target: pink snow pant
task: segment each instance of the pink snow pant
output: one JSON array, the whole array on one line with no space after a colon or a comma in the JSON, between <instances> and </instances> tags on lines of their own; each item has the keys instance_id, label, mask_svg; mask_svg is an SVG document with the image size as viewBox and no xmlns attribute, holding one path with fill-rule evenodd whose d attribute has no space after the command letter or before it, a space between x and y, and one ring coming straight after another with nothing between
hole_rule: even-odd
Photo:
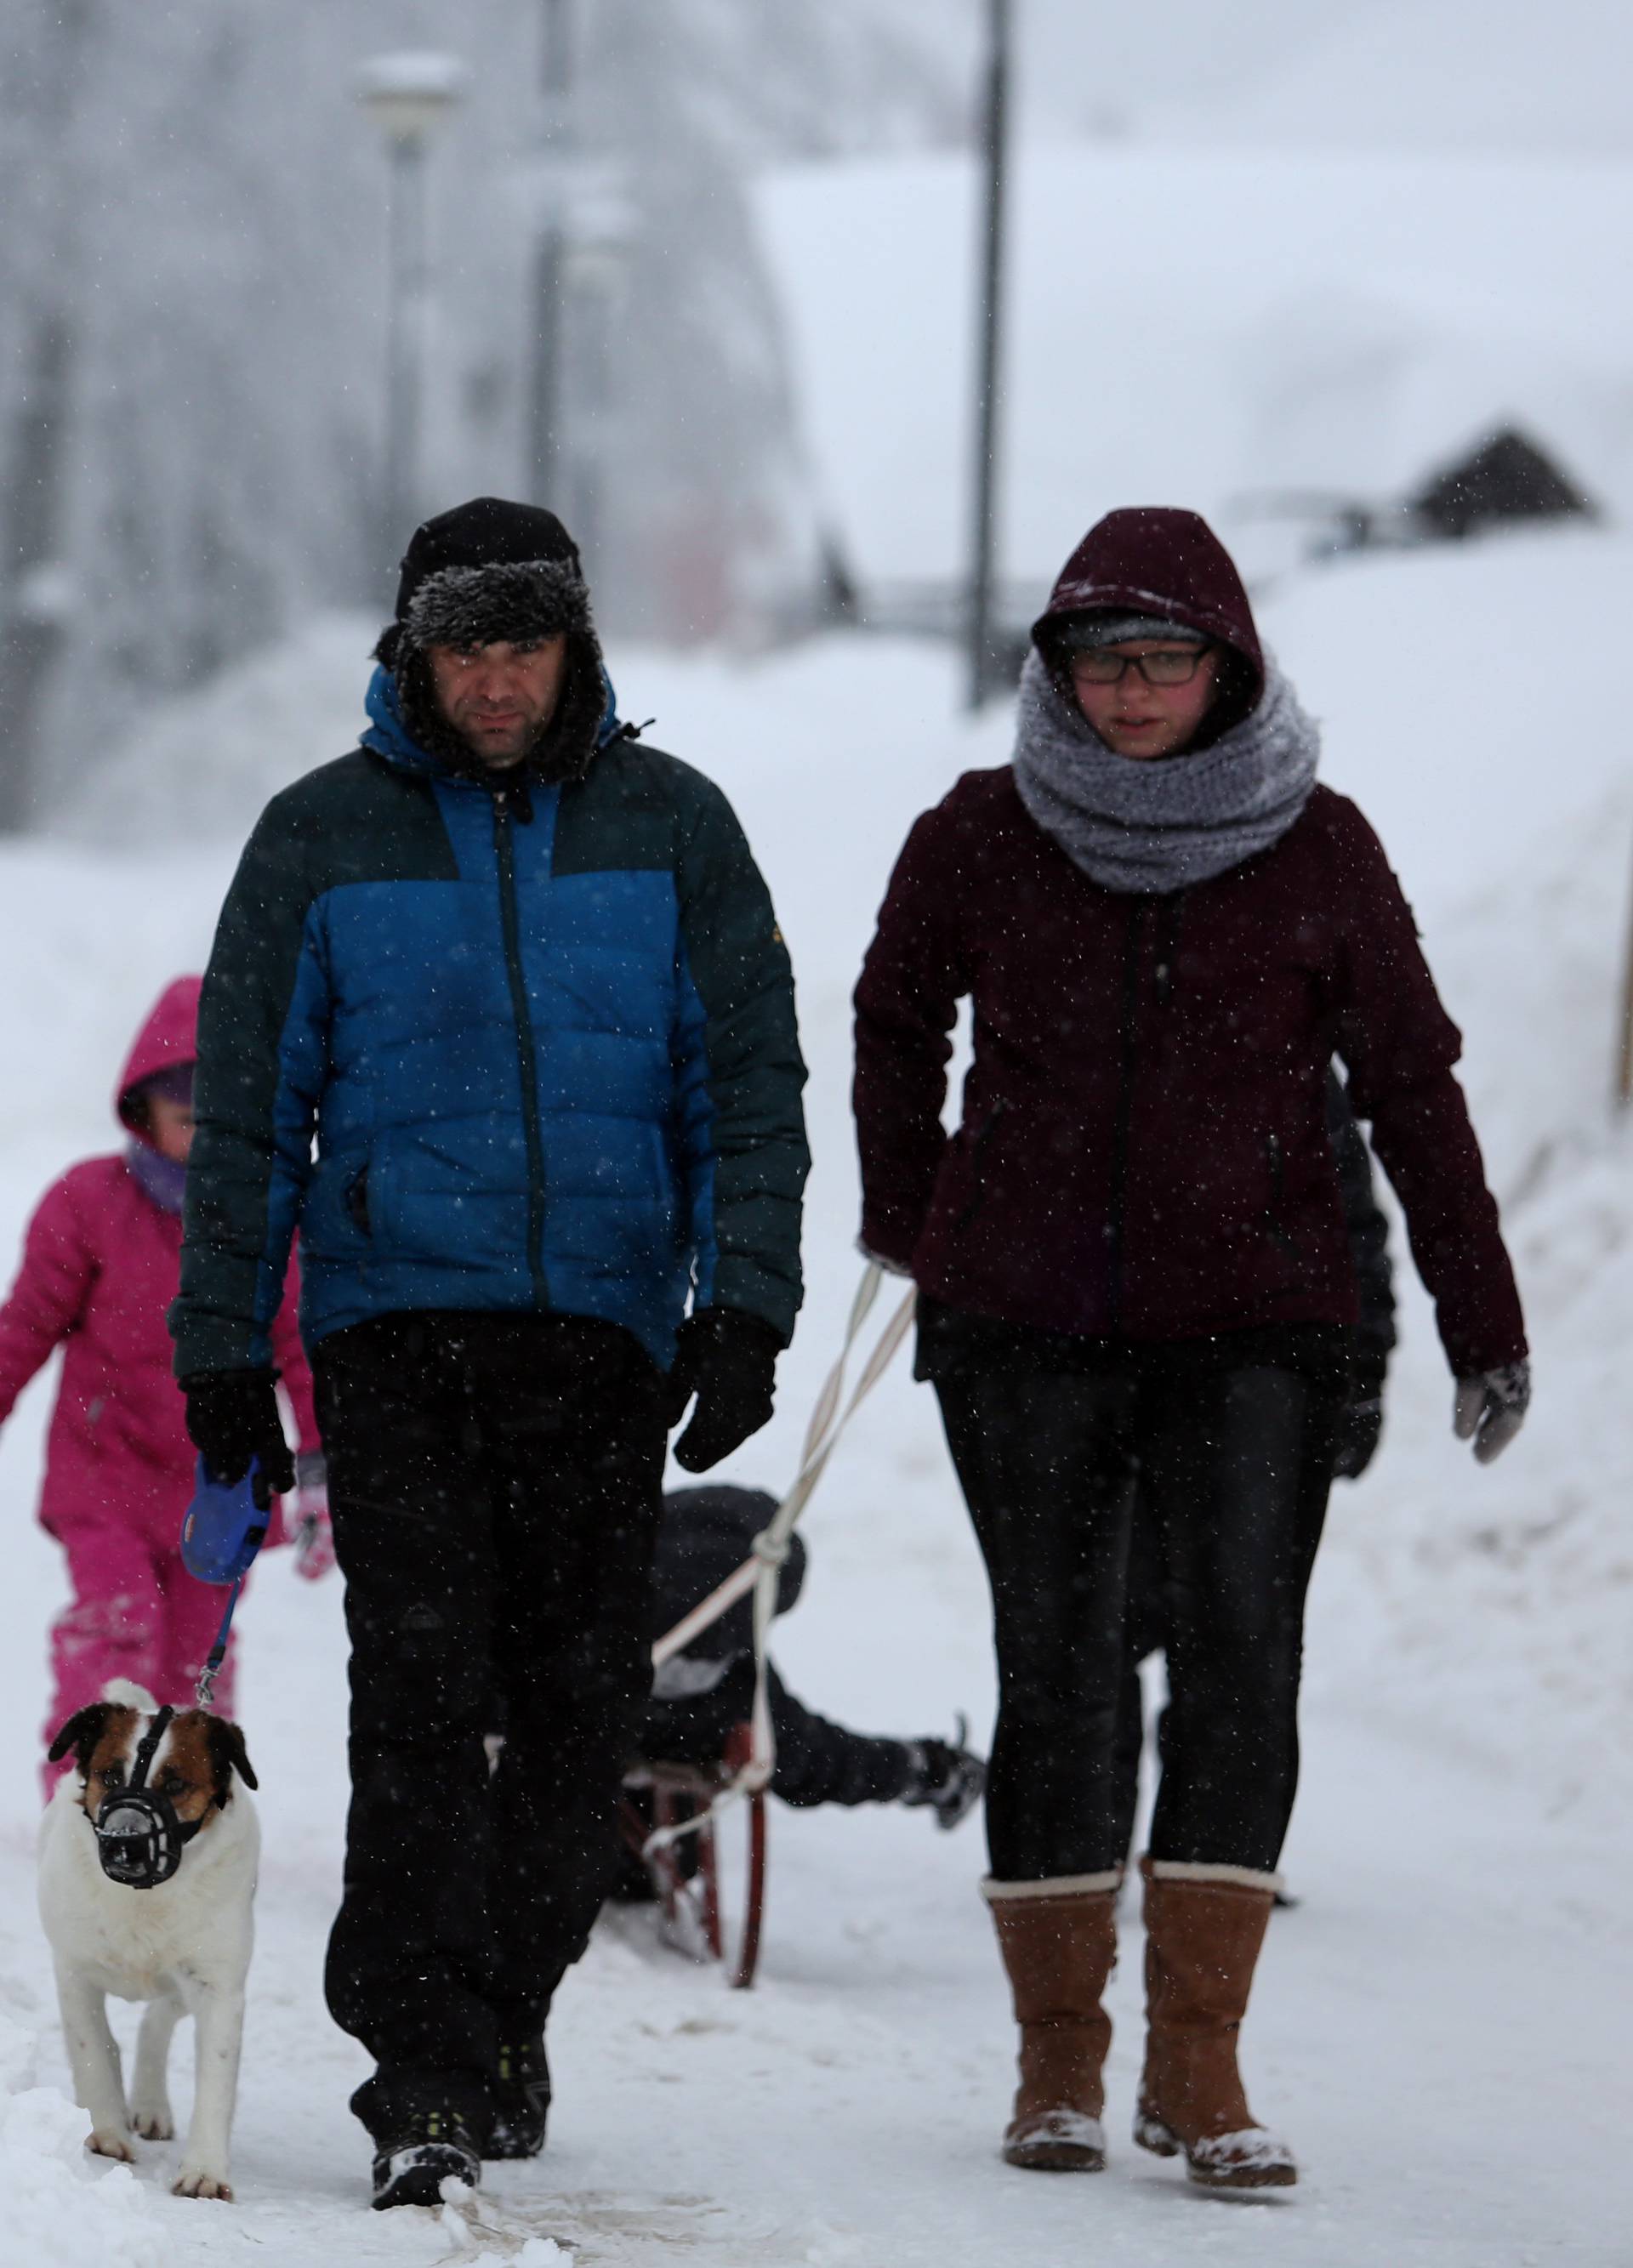
<instances>
[{"instance_id":1,"label":"pink snow pant","mask_svg":"<svg viewBox=\"0 0 1633 2268\"><path fill-rule=\"evenodd\" d=\"M159 1702L190 1706L197 1677L215 1639L228 1597L227 1587L204 1584L188 1574L179 1555L180 1509L166 1517L165 1541L144 1530L139 1513L78 1520L57 1535L67 1553L72 1599L52 1625L51 1649L55 1690L42 1738L47 1748L68 1717L99 1697L108 1679L123 1676L146 1688ZM215 1686L212 1708L224 1717L233 1715L235 1641L232 1641ZM41 1769L47 1800L71 1758Z\"/></svg>"}]
</instances>

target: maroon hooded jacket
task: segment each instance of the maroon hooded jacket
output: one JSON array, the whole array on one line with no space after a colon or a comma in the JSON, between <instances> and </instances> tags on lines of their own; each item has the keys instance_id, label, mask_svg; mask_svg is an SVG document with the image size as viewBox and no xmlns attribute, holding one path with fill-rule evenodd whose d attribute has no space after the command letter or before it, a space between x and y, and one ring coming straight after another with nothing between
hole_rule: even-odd
<instances>
[{"instance_id":1,"label":"maroon hooded jacket","mask_svg":"<svg viewBox=\"0 0 1633 2268\"><path fill-rule=\"evenodd\" d=\"M1168 895L1117 894L1093 881L1030 816L1009 768L968 774L913 827L891 880L858 990L855 1098L863 1182L863 1242L942 1303L973 1314L1081 1335L1166 1341L1283 1323L1355 1322L1356 1286L1323 1105L1326 1069L1336 1053L1349 1068L1353 1105L1397 1191L1452 1371L1463 1377L1520 1359L1526 1350L1518 1294L1454 1066L1461 1039L1438 1001L1405 898L1374 834L1353 802L1319 785L1279 842L1216 878ZM1194 513L1146 510L1110 514L1073 554L1032 635L1047 658L1052 622L1089 608L1153 613L1186 623L1233 646L1262 692L1263 661L1246 595L1228 554ZM973 1000L974 1053L957 1134L944 1137L940 1115L957 1001Z\"/></svg>"}]
</instances>

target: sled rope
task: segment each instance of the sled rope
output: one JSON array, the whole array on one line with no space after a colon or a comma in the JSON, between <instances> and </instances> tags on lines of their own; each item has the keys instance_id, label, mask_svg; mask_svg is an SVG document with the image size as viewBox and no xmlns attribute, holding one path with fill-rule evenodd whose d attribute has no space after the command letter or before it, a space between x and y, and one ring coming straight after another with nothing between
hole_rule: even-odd
<instances>
[{"instance_id":1,"label":"sled rope","mask_svg":"<svg viewBox=\"0 0 1633 2268\"><path fill-rule=\"evenodd\" d=\"M879 1334L847 1401L843 1397L846 1367L880 1289L885 1271L877 1262L869 1262L854 1296L841 1350L814 1404L796 1476L765 1528L755 1539L750 1558L652 1646L654 1668L673 1657L752 1590L755 1684L749 1756L706 1811L654 1831L644 1847L648 1854L703 1828L734 1800L766 1788L775 1766L775 1742L770 1707L768 1649L781 1567L788 1557L792 1534L852 1418L888 1370L911 1325L917 1293L911 1285Z\"/></svg>"}]
</instances>

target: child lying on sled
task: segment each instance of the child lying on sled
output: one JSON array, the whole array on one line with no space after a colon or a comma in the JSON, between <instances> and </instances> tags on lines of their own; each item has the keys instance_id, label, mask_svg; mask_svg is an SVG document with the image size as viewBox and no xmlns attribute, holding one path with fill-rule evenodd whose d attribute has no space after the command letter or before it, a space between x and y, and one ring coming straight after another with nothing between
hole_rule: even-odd
<instances>
[{"instance_id":1,"label":"child lying on sled","mask_svg":"<svg viewBox=\"0 0 1633 2268\"><path fill-rule=\"evenodd\" d=\"M768 1683L777 1753L771 1793L794 1807L895 1803L931 1808L942 1828L956 1827L981 1797L985 1775L983 1762L958 1742L861 1734L818 1714L791 1693L772 1666ZM644 1761L711 1765L720 1761L732 1731L750 1715L754 1690L751 1600L746 1596L656 1672L639 1748ZM661 1638L742 1565L777 1507L766 1492L722 1484L681 1489L666 1494L654 1562L653 1636ZM807 1561L806 1546L796 1533L780 1577L777 1613L787 1613L798 1600ZM610 1896L621 1902L639 1902L654 1895L646 1868L626 1852Z\"/></svg>"}]
</instances>

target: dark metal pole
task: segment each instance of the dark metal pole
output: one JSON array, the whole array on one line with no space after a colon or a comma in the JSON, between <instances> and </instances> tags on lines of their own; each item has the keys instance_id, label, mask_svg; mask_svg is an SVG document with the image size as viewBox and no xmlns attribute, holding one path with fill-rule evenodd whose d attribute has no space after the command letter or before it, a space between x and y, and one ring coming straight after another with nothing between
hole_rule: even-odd
<instances>
[{"instance_id":1,"label":"dark metal pole","mask_svg":"<svg viewBox=\"0 0 1633 2268\"><path fill-rule=\"evenodd\" d=\"M1633 902L1631 900L1621 995L1615 1101L1616 1114L1626 1114L1633 1104Z\"/></svg>"},{"instance_id":2,"label":"dark metal pole","mask_svg":"<svg viewBox=\"0 0 1633 2268\"><path fill-rule=\"evenodd\" d=\"M32 325L32 339L25 333L26 390L15 415L0 480L0 523L7 537L0 565L0 713L8 720L0 777L0 833L21 832L33 822L40 736L51 674L70 626L70 605L63 563L64 489L67 485L71 389L75 362L74 341L62 312L52 308L36 313L18 310L19 321Z\"/></svg>"},{"instance_id":3,"label":"dark metal pole","mask_svg":"<svg viewBox=\"0 0 1633 2268\"><path fill-rule=\"evenodd\" d=\"M562 207L563 173L568 155L571 77L569 0L542 0L540 93L542 112L540 212L534 250L532 276L532 357L528 395L528 467L532 499L539 504L560 505L565 460L564 428L566 247Z\"/></svg>"},{"instance_id":4,"label":"dark metal pole","mask_svg":"<svg viewBox=\"0 0 1633 2268\"><path fill-rule=\"evenodd\" d=\"M994 677L993 628L998 435L1011 11L1010 0L988 0L983 140L985 191L981 258L975 410L972 537L968 598L967 646L969 675L968 706L979 708Z\"/></svg>"}]
</instances>

